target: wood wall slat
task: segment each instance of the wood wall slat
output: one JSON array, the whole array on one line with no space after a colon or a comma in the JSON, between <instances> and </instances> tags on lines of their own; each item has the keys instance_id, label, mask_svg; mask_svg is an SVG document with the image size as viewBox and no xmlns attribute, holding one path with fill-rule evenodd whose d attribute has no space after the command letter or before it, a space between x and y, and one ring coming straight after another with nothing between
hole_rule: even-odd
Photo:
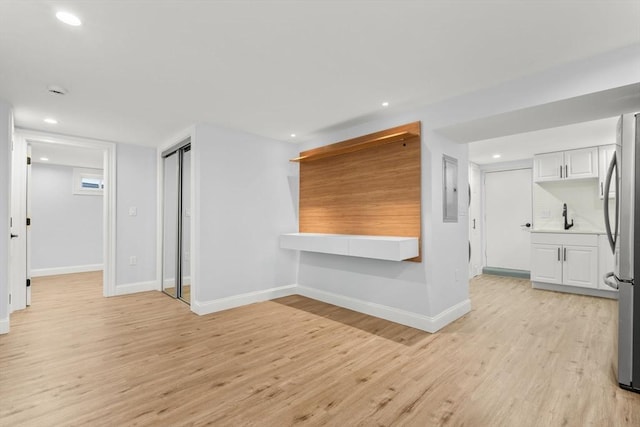
<instances>
[{"instance_id":1,"label":"wood wall slat","mask_svg":"<svg viewBox=\"0 0 640 427\"><path fill-rule=\"evenodd\" d=\"M421 139L419 135L409 139L371 147L364 150L300 163L300 202L299 231L313 233L421 237ZM421 262L421 255L411 261ZM397 127L389 130L389 132L397 131Z\"/></svg>"}]
</instances>

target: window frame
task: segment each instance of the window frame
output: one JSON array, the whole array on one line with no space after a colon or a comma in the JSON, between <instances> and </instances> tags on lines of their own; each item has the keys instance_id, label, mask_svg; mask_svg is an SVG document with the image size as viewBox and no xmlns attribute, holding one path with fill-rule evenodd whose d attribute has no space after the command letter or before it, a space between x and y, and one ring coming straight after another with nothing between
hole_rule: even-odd
<instances>
[{"instance_id":1,"label":"window frame","mask_svg":"<svg viewBox=\"0 0 640 427\"><path fill-rule=\"evenodd\" d=\"M100 196L104 194L104 172L100 169L95 169L73 168L72 194L77 195L89 195ZM100 183L100 188L91 188L83 187L83 179L97 179Z\"/></svg>"}]
</instances>

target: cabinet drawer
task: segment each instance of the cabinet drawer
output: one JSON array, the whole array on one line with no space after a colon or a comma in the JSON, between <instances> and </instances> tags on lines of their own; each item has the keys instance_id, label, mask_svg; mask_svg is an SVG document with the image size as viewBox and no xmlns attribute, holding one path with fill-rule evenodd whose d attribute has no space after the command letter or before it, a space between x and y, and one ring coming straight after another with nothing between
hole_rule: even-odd
<instances>
[{"instance_id":1,"label":"cabinet drawer","mask_svg":"<svg viewBox=\"0 0 640 427\"><path fill-rule=\"evenodd\" d=\"M570 245L589 246L598 247L598 234L561 233L533 232L531 234L531 243L536 244Z\"/></svg>"}]
</instances>

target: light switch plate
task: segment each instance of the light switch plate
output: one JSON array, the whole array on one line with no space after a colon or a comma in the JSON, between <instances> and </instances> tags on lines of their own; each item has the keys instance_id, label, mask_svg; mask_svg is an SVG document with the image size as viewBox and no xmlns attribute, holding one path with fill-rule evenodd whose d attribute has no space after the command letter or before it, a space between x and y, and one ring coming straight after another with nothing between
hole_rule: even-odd
<instances>
[{"instance_id":1,"label":"light switch plate","mask_svg":"<svg viewBox=\"0 0 640 427\"><path fill-rule=\"evenodd\" d=\"M129 216L137 216L137 207L130 207L128 213Z\"/></svg>"}]
</instances>

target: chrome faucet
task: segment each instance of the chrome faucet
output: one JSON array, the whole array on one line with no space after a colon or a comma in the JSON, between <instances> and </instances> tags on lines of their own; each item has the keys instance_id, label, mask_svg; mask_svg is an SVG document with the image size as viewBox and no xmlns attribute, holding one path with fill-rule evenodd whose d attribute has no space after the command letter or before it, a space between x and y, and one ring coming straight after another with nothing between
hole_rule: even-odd
<instances>
[{"instance_id":1,"label":"chrome faucet","mask_svg":"<svg viewBox=\"0 0 640 427\"><path fill-rule=\"evenodd\" d=\"M562 214L564 218L564 229L567 230L574 226L574 220L572 219L570 224L568 223L567 216L568 216L567 211L567 205L565 202L563 205L563 214Z\"/></svg>"}]
</instances>

